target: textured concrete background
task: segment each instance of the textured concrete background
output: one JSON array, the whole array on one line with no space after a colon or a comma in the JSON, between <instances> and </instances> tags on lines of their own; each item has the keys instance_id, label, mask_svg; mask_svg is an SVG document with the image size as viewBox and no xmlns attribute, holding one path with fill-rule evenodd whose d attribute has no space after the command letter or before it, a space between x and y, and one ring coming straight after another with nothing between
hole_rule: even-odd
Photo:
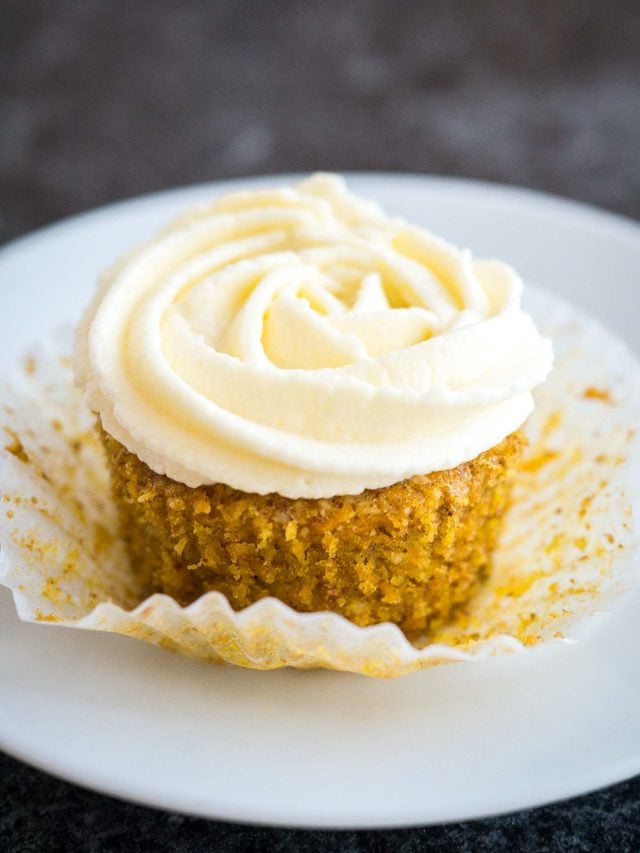
<instances>
[{"instance_id":1,"label":"textured concrete background","mask_svg":"<svg viewBox=\"0 0 640 853\"><path fill-rule=\"evenodd\" d=\"M634 0L423 2L350 2L346 0L179 2L2 0L0 10L0 241L54 220L112 200L175 185L238 175L322 168L400 170L462 175L523 185L584 200L631 216L640 217L640 3ZM169 815L111 800L58 781L7 758L0 758L0 849L12 851L235 851L266 850L425 851L634 851L640 849L640 779L567 803L513 816L449 827L378 833L302 833L244 828Z\"/></svg>"},{"instance_id":2,"label":"textured concrete background","mask_svg":"<svg viewBox=\"0 0 640 853\"><path fill-rule=\"evenodd\" d=\"M119 198L174 185L243 174L316 169L384 169L456 174L531 186L640 216L640 13L637 1L527 2L354 2L329 0L293 2L162 2L119 1L41 2L3 0L0 161L2 236L10 237L63 216Z\"/></svg>"}]
</instances>

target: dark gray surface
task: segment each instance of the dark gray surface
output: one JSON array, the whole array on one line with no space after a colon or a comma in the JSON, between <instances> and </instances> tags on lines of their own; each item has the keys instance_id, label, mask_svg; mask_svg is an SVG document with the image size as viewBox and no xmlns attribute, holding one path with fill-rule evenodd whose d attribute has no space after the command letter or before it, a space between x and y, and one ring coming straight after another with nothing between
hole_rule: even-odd
<instances>
[{"instance_id":1,"label":"dark gray surface","mask_svg":"<svg viewBox=\"0 0 640 853\"><path fill-rule=\"evenodd\" d=\"M9 239L50 221L112 200L175 185L231 176L285 171L377 169L456 174L523 185L584 200L631 216L640 217L640 4L636 2L377 2L98 2L6 2L0 2L0 240ZM376 833L316 833L253 829L180 817L118 802L56 780L9 759L0 757L0 850L197 851L221 850L568 851L640 849L640 779L567 803L512 816L447 827Z\"/></svg>"},{"instance_id":2,"label":"dark gray surface","mask_svg":"<svg viewBox=\"0 0 640 853\"><path fill-rule=\"evenodd\" d=\"M242 853L250 851L262 853L298 851L321 853L325 851L411 853L430 850L439 853L575 853L594 850L607 850L611 853L635 853L640 849L640 779L567 803L484 821L419 829L354 832L278 830L219 823L160 812L113 800L52 779L6 758L0 768L7 775L0 794L0 840L4 839L6 851L81 851L85 853L206 853Z\"/></svg>"}]
</instances>

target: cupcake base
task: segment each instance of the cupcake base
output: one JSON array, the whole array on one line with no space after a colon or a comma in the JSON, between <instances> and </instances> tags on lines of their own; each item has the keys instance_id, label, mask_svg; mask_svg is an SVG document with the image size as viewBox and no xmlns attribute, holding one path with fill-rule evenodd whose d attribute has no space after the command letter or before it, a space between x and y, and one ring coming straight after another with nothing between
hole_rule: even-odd
<instances>
[{"instance_id":1,"label":"cupcake base","mask_svg":"<svg viewBox=\"0 0 640 853\"><path fill-rule=\"evenodd\" d=\"M120 515L121 530L132 564L148 574L150 589L168 594L184 606L211 590L223 593L236 611L264 597L274 596L300 612L331 610L362 626L389 621L395 623L409 636L417 636L443 624L456 606L468 600L487 571L509 498L512 471L525 440L518 431L469 462L450 470L414 477L382 489L324 499L290 499L277 494L261 495L246 493L221 484L191 488L156 473L103 430L102 435Z\"/></svg>"}]
</instances>

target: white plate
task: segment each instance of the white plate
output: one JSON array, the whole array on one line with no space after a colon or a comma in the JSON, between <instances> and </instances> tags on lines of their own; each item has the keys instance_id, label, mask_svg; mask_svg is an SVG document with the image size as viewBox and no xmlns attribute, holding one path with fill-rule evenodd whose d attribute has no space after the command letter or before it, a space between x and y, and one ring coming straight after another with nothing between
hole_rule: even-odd
<instances>
[{"instance_id":1,"label":"white plate","mask_svg":"<svg viewBox=\"0 0 640 853\"><path fill-rule=\"evenodd\" d=\"M640 623L634 616L640 597L587 644L537 649L525 655L440 667L393 681L376 681L342 673L285 671L262 673L200 664L125 638L19 623L6 589L0 590L0 746L13 755L67 779L121 797L202 816L263 823L331 827L380 827L461 820L532 806L582 793L640 772ZM599 317L638 350L635 334L640 310L640 226L587 207L525 191L465 181L412 176L356 175L350 179L353 189L479 253L509 259L528 280L561 293ZM114 205L56 225L14 243L0 254L0 371L33 341L67 318L74 320L91 293L97 272L133 244L149 236L181 207L252 180L178 190ZM629 652L622 657L614 650L623 644Z\"/></svg>"}]
</instances>

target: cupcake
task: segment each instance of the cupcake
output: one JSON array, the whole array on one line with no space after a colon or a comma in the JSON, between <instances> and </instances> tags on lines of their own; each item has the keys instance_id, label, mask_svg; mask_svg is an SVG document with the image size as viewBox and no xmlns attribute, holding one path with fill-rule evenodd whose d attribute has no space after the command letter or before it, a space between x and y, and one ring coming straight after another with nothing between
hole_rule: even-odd
<instances>
[{"instance_id":1,"label":"cupcake","mask_svg":"<svg viewBox=\"0 0 640 853\"><path fill-rule=\"evenodd\" d=\"M100 422L123 537L132 566L145 576L149 592L163 591L185 606L211 590L223 593L236 611L270 596L301 612L334 611L360 626L392 621L413 638L446 623L456 606L468 601L489 569L523 441L521 428L533 409L531 390L545 380L552 363L551 346L521 307L522 282L505 263L477 259L417 226L386 216L377 205L354 197L339 177L320 174L291 187L238 192L193 209L106 274L76 334L76 379Z\"/></svg>"}]
</instances>

